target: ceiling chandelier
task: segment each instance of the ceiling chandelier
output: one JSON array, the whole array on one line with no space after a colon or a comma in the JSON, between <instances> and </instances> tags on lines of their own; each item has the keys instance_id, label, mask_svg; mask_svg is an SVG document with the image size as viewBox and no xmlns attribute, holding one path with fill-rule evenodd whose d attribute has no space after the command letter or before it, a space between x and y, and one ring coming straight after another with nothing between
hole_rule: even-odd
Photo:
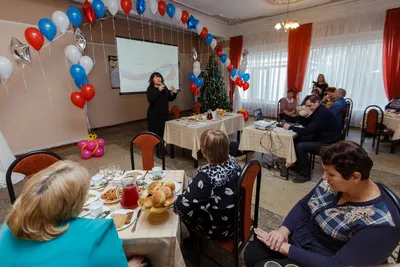
<instances>
[{"instance_id":1,"label":"ceiling chandelier","mask_svg":"<svg viewBox=\"0 0 400 267\"><path fill-rule=\"evenodd\" d=\"M277 30L279 30L283 28L285 31L286 33L288 30L292 30L297 28L300 26L298 22L294 20L290 20L288 19L289 9L290 0L287 0L287 8L286 17L286 21L283 21L276 23L275 28Z\"/></svg>"}]
</instances>

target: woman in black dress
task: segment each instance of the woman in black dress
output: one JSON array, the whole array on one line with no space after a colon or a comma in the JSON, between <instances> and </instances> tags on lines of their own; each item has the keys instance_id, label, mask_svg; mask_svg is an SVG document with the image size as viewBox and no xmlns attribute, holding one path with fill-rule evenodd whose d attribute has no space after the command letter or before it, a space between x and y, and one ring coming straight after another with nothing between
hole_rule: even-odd
<instances>
[{"instance_id":1,"label":"woman in black dress","mask_svg":"<svg viewBox=\"0 0 400 267\"><path fill-rule=\"evenodd\" d=\"M149 85L147 89L147 97L149 104L147 113L148 127L148 131L153 132L163 139L165 123L169 118L169 110L168 103L174 101L177 95L177 90L173 85L168 90L164 83L164 79L162 75L158 72L154 72L150 77L149 81ZM161 150L157 149L157 156L160 157L160 151Z\"/></svg>"},{"instance_id":2,"label":"woman in black dress","mask_svg":"<svg viewBox=\"0 0 400 267\"><path fill-rule=\"evenodd\" d=\"M326 90L328 87L328 83L327 83L323 74L319 74L317 80L317 82L314 82L314 86L313 89L317 89L316 88L320 89L321 92L319 96L322 100L325 95L326 91Z\"/></svg>"}]
</instances>

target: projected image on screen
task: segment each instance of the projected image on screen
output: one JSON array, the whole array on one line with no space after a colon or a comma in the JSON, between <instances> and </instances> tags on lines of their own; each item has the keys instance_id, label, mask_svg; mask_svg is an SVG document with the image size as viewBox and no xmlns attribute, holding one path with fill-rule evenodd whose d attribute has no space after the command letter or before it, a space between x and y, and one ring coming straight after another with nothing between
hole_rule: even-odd
<instances>
[{"instance_id":1,"label":"projected image on screen","mask_svg":"<svg viewBox=\"0 0 400 267\"><path fill-rule=\"evenodd\" d=\"M176 88L179 88L178 46L176 46L159 44L151 42L145 42L141 40L133 40L122 38L117 38L117 46L119 63L120 83L120 94L142 93L146 92L148 85L148 79L153 72L157 72L161 73L165 80L165 83L168 87L172 85Z\"/></svg>"}]
</instances>

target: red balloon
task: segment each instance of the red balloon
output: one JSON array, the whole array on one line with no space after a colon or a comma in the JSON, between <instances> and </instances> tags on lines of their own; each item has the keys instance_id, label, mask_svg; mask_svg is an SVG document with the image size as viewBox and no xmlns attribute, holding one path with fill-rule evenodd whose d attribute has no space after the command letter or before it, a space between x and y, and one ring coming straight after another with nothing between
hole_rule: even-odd
<instances>
[{"instance_id":1,"label":"red balloon","mask_svg":"<svg viewBox=\"0 0 400 267\"><path fill-rule=\"evenodd\" d=\"M198 96L200 94L200 90L201 89L197 88L195 94L193 95Z\"/></svg>"},{"instance_id":2,"label":"red balloon","mask_svg":"<svg viewBox=\"0 0 400 267\"><path fill-rule=\"evenodd\" d=\"M235 81L235 84L240 87L244 86L243 85L243 80L239 77L237 77Z\"/></svg>"},{"instance_id":3,"label":"red balloon","mask_svg":"<svg viewBox=\"0 0 400 267\"><path fill-rule=\"evenodd\" d=\"M232 63L227 67L227 70L230 74L233 68L233 64Z\"/></svg>"},{"instance_id":4,"label":"red balloon","mask_svg":"<svg viewBox=\"0 0 400 267\"><path fill-rule=\"evenodd\" d=\"M44 43L44 38L41 32L37 29L33 27L30 27L25 30L25 38L30 45L35 49L38 51L40 50Z\"/></svg>"},{"instance_id":5,"label":"red balloon","mask_svg":"<svg viewBox=\"0 0 400 267\"><path fill-rule=\"evenodd\" d=\"M166 12L166 3L162 0L160 0L158 3L158 10L161 15L164 16Z\"/></svg>"},{"instance_id":6,"label":"red balloon","mask_svg":"<svg viewBox=\"0 0 400 267\"><path fill-rule=\"evenodd\" d=\"M84 99L85 100L89 102L95 95L95 88L90 84L86 84L81 87L81 93Z\"/></svg>"},{"instance_id":7,"label":"red balloon","mask_svg":"<svg viewBox=\"0 0 400 267\"><path fill-rule=\"evenodd\" d=\"M197 90L197 86L196 83L190 83L190 90L194 95L196 91Z\"/></svg>"},{"instance_id":8,"label":"red balloon","mask_svg":"<svg viewBox=\"0 0 400 267\"><path fill-rule=\"evenodd\" d=\"M245 92L248 88L249 89L250 86L248 82L245 82L243 85L243 89Z\"/></svg>"},{"instance_id":9,"label":"red balloon","mask_svg":"<svg viewBox=\"0 0 400 267\"><path fill-rule=\"evenodd\" d=\"M83 7L82 7L84 15L86 18L88 22L93 22L95 19L95 15L94 10L92 6L88 1L89 0L85 0L84 4L83 2Z\"/></svg>"},{"instance_id":10,"label":"red balloon","mask_svg":"<svg viewBox=\"0 0 400 267\"><path fill-rule=\"evenodd\" d=\"M223 51L221 46L219 45L217 45L216 49L218 57L220 57L222 55Z\"/></svg>"},{"instance_id":11,"label":"red balloon","mask_svg":"<svg viewBox=\"0 0 400 267\"><path fill-rule=\"evenodd\" d=\"M78 107L82 109L84 108L85 104L85 100L80 92L74 92L72 93L70 98L73 104Z\"/></svg>"},{"instance_id":12,"label":"red balloon","mask_svg":"<svg viewBox=\"0 0 400 267\"><path fill-rule=\"evenodd\" d=\"M189 19L189 13L185 10L183 10L182 13L181 20L183 24L186 24Z\"/></svg>"},{"instance_id":13,"label":"red balloon","mask_svg":"<svg viewBox=\"0 0 400 267\"><path fill-rule=\"evenodd\" d=\"M120 1L121 7L126 14L129 15L129 14L132 9L132 1L130 0L122 0Z\"/></svg>"},{"instance_id":14,"label":"red balloon","mask_svg":"<svg viewBox=\"0 0 400 267\"><path fill-rule=\"evenodd\" d=\"M208 29L205 27L204 26L200 34L201 39L202 38L205 39L208 34Z\"/></svg>"}]
</instances>

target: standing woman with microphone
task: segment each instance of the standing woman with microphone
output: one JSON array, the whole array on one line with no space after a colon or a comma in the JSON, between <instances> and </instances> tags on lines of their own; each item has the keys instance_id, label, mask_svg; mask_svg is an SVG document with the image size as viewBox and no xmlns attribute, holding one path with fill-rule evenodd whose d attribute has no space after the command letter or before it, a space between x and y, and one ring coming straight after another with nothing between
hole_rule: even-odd
<instances>
[{"instance_id":1,"label":"standing woman with microphone","mask_svg":"<svg viewBox=\"0 0 400 267\"><path fill-rule=\"evenodd\" d=\"M148 131L152 132L163 138L164 132L165 123L169 118L169 108L168 103L174 101L177 95L177 90L173 85L168 89L165 85L163 76L157 72L153 72L149 79L149 85L147 89L147 97L149 104L147 113L148 127ZM157 157L161 158L161 150L159 150L164 148L159 147L156 152L157 153Z\"/></svg>"}]
</instances>

